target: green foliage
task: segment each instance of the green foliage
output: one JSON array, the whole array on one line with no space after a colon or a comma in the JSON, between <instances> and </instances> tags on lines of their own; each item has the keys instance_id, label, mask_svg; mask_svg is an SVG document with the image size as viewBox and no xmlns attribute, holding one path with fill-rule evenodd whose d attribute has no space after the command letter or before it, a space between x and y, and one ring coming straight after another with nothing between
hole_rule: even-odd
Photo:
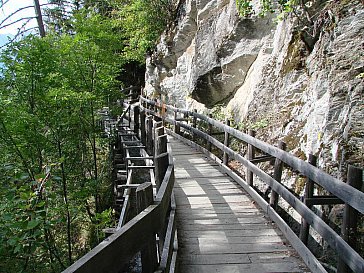
<instances>
[{"instance_id":1,"label":"green foliage","mask_svg":"<svg viewBox=\"0 0 364 273\"><path fill-rule=\"evenodd\" d=\"M277 12L280 13L278 17L282 19L285 15L285 14L293 12L294 8L298 5L298 1L296 0L280 0L276 1L272 0L259 0L260 8L259 16L264 16L268 14L269 13L273 13ZM253 15L254 13L253 9L252 2L251 0L236 0L236 5L240 16L245 17L249 17Z\"/></svg>"},{"instance_id":2,"label":"green foliage","mask_svg":"<svg viewBox=\"0 0 364 273\"><path fill-rule=\"evenodd\" d=\"M88 233L95 231L97 242L104 235L99 231L110 223L111 215L109 196L104 194L110 187L108 154L109 143L101 138L96 123L98 110L119 96L118 69L121 64L121 44L112 29L114 22L91 11L81 10L72 19L74 31L73 35L50 33L44 38L29 36L17 43L11 44L0 58L5 66L0 82L0 182L2 186L0 193L0 272L11 272L59 272L90 247L93 242L87 241Z\"/></svg>"},{"instance_id":3,"label":"green foliage","mask_svg":"<svg viewBox=\"0 0 364 273\"><path fill-rule=\"evenodd\" d=\"M124 57L128 61L134 60L139 62L144 63L146 53L154 48L157 40L162 32L166 29L167 25L172 21L173 9L173 0L123 0L117 7L114 13L115 18L118 18L122 29L123 37L125 42L125 46L123 50Z\"/></svg>"},{"instance_id":4,"label":"green foliage","mask_svg":"<svg viewBox=\"0 0 364 273\"><path fill-rule=\"evenodd\" d=\"M253 8L250 0L236 0L236 5L240 16L244 17L248 17L248 16L252 15L253 10L251 9Z\"/></svg>"},{"instance_id":5,"label":"green foliage","mask_svg":"<svg viewBox=\"0 0 364 273\"><path fill-rule=\"evenodd\" d=\"M111 191L109 152L110 142L102 138L97 124L98 110L116 101L120 96L120 70L131 62L143 63L146 52L154 47L157 39L172 17L171 0L128 1L124 0L107 1L83 1L84 8L77 8L64 18L64 1L59 1L59 6L48 23L48 34L43 38L28 36L18 42L10 44L0 58L2 65L0 78L0 272L60 272L92 247L103 239L103 228L112 226Z\"/></svg>"}]
</instances>

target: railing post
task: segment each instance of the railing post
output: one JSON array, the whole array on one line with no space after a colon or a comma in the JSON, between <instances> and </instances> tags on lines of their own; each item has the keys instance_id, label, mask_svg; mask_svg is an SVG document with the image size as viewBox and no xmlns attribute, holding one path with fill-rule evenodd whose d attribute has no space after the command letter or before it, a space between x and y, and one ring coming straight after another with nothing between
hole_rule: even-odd
<instances>
[{"instance_id":1,"label":"railing post","mask_svg":"<svg viewBox=\"0 0 364 273\"><path fill-rule=\"evenodd\" d=\"M193 116L192 125L193 128L196 128L197 126L197 118L194 114ZM194 132L192 130L192 134L193 142L196 142L196 136ZM197 113L197 109L193 109L193 114Z\"/></svg>"},{"instance_id":2,"label":"railing post","mask_svg":"<svg viewBox=\"0 0 364 273\"><path fill-rule=\"evenodd\" d=\"M302 217L300 232L300 238L302 242L306 245L308 244L309 231L310 227L306 220ZM304 202L308 208L309 206L310 210L312 206L307 205L307 198L312 198L314 193L314 182L310 179L307 178L304 196ZM308 161L308 163L314 166L316 166L317 162L317 157L312 154L309 154Z\"/></svg>"},{"instance_id":3,"label":"railing post","mask_svg":"<svg viewBox=\"0 0 364 273\"><path fill-rule=\"evenodd\" d=\"M155 155L155 145L157 136L159 136L156 134L160 132L156 129L163 127L163 125L162 121L154 121L153 124L153 132L152 130L153 134L153 146L154 150L153 151L153 155Z\"/></svg>"},{"instance_id":4,"label":"railing post","mask_svg":"<svg viewBox=\"0 0 364 273\"><path fill-rule=\"evenodd\" d=\"M139 106L135 106L134 109L134 129L133 127L134 132L138 137L139 135L139 130L140 124L139 122L140 110Z\"/></svg>"},{"instance_id":5,"label":"railing post","mask_svg":"<svg viewBox=\"0 0 364 273\"><path fill-rule=\"evenodd\" d=\"M158 191L167 170L169 162L168 163L167 144L167 136L164 132L164 128L162 126L159 131L160 135L156 136L155 145L155 158L154 162L155 168L155 178L157 190Z\"/></svg>"},{"instance_id":6,"label":"railing post","mask_svg":"<svg viewBox=\"0 0 364 273\"><path fill-rule=\"evenodd\" d=\"M131 107L129 104L128 113L128 126L130 129L131 125Z\"/></svg>"},{"instance_id":7,"label":"railing post","mask_svg":"<svg viewBox=\"0 0 364 273\"><path fill-rule=\"evenodd\" d=\"M212 134L212 124L208 123L208 135L211 136ZM212 143L209 141L207 141L207 149L210 153L212 149ZM211 118L212 118L212 114L209 114L208 117Z\"/></svg>"},{"instance_id":8,"label":"railing post","mask_svg":"<svg viewBox=\"0 0 364 273\"><path fill-rule=\"evenodd\" d=\"M144 249L141 250L142 273L152 273L157 268L158 262L156 240L155 234L151 233L147 244ZM151 182L147 182L142 184L138 186L136 190L137 208L138 213L142 212L146 208L153 203L153 187ZM146 231L147 229L149 227L146 227Z\"/></svg>"},{"instance_id":9,"label":"railing post","mask_svg":"<svg viewBox=\"0 0 364 273\"><path fill-rule=\"evenodd\" d=\"M255 148L253 145L249 144L248 143L247 154L247 159L249 160L253 160L255 156ZM253 174L247 167L247 170L246 179L249 186L253 187L254 177L253 178ZM256 132L254 130L250 129L249 128L248 134L253 137L255 137Z\"/></svg>"},{"instance_id":10,"label":"railing post","mask_svg":"<svg viewBox=\"0 0 364 273\"><path fill-rule=\"evenodd\" d=\"M143 145L146 145L146 115L144 110L143 109L140 113L140 135L141 141Z\"/></svg>"},{"instance_id":11,"label":"railing post","mask_svg":"<svg viewBox=\"0 0 364 273\"><path fill-rule=\"evenodd\" d=\"M224 146L229 147L230 143L229 134L226 130L224 136ZM223 154L223 163L224 165L228 165L229 158L227 153L225 151ZM231 120L227 119L225 121L226 126L230 126L230 121Z\"/></svg>"},{"instance_id":12,"label":"railing post","mask_svg":"<svg viewBox=\"0 0 364 273\"><path fill-rule=\"evenodd\" d=\"M148 116L146 119L146 150L149 155L152 155L153 153L153 116Z\"/></svg>"},{"instance_id":13,"label":"railing post","mask_svg":"<svg viewBox=\"0 0 364 273\"><path fill-rule=\"evenodd\" d=\"M159 103L157 99L154 99L155 104L154 107L155 116L154 114L154 120L158 122L162 120L160 116L160 109L159 109L160 107L158 105Z\"/></svg>"},{"instance_id":14,"label":"railing post","mask_svg":"<svg viewBox=\"0 0 364 273\"><path fill-rule=\"evenodd\" d=\"M179 124L177 124L178 113L176 109L174 111L174 118L175 122L176 122L174 127L174 131L176 134L180 134L180 128ZM176 108L176 104L174 104L175 109Z\"/></svg>"},{"instance_id":15,"label":"railing post","mask_svg":"<svg viewBox=\"0 0 364 273\"><path fill-rule=\"evenodd\" d=\"M276 158L275 161L274 170L274 174L273 176L276 181L281 182L281 179L283 167L283 162L280 160ZM277 192L275 192L272 188L270 199L270 205L276 210L277 208L279 196ZM286 148L286 143L282 141L280 141L278 145L278 148L285 150Z\"/></svg>"},{"instance_id":16,"label":"railing post","mask_svg":"<svg viewBox=\"0 0 364 273\"><path fill-rule=\"evenodd\" d=\"M345 205L343 219L341 230L341 237L355 250L357 243L357 238L356 233L357 235L358 217L358 212L346 203ZM363 179L363 170L354 166L350 165L348 167L347 180L347 184L361 191ZM338 262L338 266L337 273L347 273L352 271L350 269L343 260L339 258Z\"/></svg>"}]
</instances>

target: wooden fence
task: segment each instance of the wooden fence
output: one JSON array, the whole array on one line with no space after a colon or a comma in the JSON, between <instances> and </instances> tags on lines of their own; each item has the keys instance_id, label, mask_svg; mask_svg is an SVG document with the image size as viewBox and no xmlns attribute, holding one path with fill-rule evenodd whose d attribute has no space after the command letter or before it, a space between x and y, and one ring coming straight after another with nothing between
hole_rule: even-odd
<instances>
[{"instance_id":1,"label":"wooden fence","mask_svg":"<svg viewBox=\"0 0 364 273\"><path fill-rule=\"evenodd\" d=\"M153 155L155 163L154 168L158 178L156 198L153 198L153 184L149 182L138 185L131 185L136 187L137 210L138 214L128 222L125 221L125 217L121 216L117 228L108 230L112 234L89 252L64 271L64 273L78 272L97 273L101 272L116 273L121 271L126 263L127 263L139 252L141 252L142 269L143 273L153 273L174 272L176 264L177 248L177 237L175 216L176 206L173 193L174 179L174 170L173 161L170 148L167 144L166 138L163 127L161 128L156 124L153 132L149 131L145 132L146 128L144 123L140 125L142 137L154 135L154 137L149 145L155 147L151 154ZM139 129L139 116L138 107L133 108L128 105L126 105L122 118L127 120L130 126L131 118L131 110L134 110L134 131L138 133ZM159 245L156 240L156 234L159 239ZM151 146L147 149L151 152ZM132 174L132 168L129 173Z\"/></svg>"},{"instance_id":2,"label":"wooden fence","mask_svg":"<svg viewBox=\"0 0 364 273\"><path fill-rule=\"evenodd\" d=\"M360 191L362 187L362 170L352 166L348 167L347 184L315 167L315 157L311 155L308 163L285 151L285 143L281 142L277 148L254 137L254 132L246 134L229 126L229 121L223 123L196 112L181 109L153 100L140 97L141 112L155 116L166 124L172 125L173 130L167 130L170 134L185 141L204 152L219 163L221 167L251 195L277 225L313 272L327 272L307 247L310 228L314 229L322 238L339 256L337 268L339 273L350 272L350 269L357 273L364 272L364 259L355 249L356 234L358 217L364 214L364 193ZM313 205L338 204L345 204L343 222L340 235L319 216L312 211ZM289 168L302 176L306 177L306 188L305 195L301 198L284 186L281 182L282 173L284 168ZM300 234L296 235L277 212L279 197L286 201L302 218ZM271 188L270 200L265 200L256 190L254 186L254 176L258 177ZM245 180L228 167L228 159L233 159L245 166L247 175ZM247 154L245 158L229 146L232 138L239 140L247 146ZM260 162L274 161L274 167L273 176L269 174L256 164ZM320 196L314 195L314 188L319 186L331 194L330 195ZM212 151L213 147L222 153L221 157L216 156ZM195 144L197 137L204 141L204 145ZM220 141L213 136L224 135L224 140ZM189 140L180 136L182 134L189 136ZM202 122L205 126L197 127ZM257 157L259 151L261 155Z\"/></svg>"}]
</instances>

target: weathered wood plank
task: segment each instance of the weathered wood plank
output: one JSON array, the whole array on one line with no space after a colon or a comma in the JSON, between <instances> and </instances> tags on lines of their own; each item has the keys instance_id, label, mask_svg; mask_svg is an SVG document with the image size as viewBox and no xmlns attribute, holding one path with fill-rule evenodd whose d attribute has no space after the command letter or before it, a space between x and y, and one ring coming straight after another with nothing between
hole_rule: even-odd
<instances>
[{"instance_id":1,"label":"weathered wood plank","mask_svg":"<svg viewBox=\"0 0 364 273\"><path fill-rule=\"evenodd\" d=\"M210 188L208 189L200 187L176 187L176 193L177 195L181 194L182 195L195 196L199 196L216 194L220 194L224 196L229 195L238 195L238 194L242 195L243 192L239 189L235 188L221 188L223 189Z\"/></svg>"},{"instance_id":2,"label":"weathered wood plank","mask_svg":"<svg viewBox=\"0 0 364 273\"><path fill-rule=\"evenodd\" d=\"M179 233L181 238L185 237L192 238L204 238L211 239L215 238L219 236L226 236L227 238L232 237L247 237L266 236L270 236L281 235L282 233L278 230L273 229L269 227L264 228L266 229L261 229L257 230L251 229L241 230L243 229L223 230L183 230L179 229Z\"/></svg>"},{"instance_id":3,"label":"weathered wood plank","mask_svg":"<svg viewBox=\"0 0 364 273\"><path fill-rule=\"evenodd\" d=\"M204 255L185 255L182 257L180 259L181 264L198 265L208 265L229 264L236 264L251 263L248 254L227 254L223 255L219 254L208 254Z\"/></svg>"},{"instance_id":4,"label":"weathered wood plank","mask_svg":"<svg viewBox=\"0 0 364 273\"><path fill-rule=\"evenodd\" d=\"M239 253L243 254L250 253L262 253L269 252L286 251L287 247L282 243L268 243L234 244L221 244L219 243L215 244L212 243L208 244L195 245L197 244L181 245L180 250L181 255L192 254L220 254Z\"/></svg>"},{"instance_id":5,"label":"weathered wood plank","mask_svg":"<svg viewBox=\"0 0 364 273\"><path fill-rule=\"evenodd\" d=\"M181 245L189 245L194 244L201 245L205 245L213 243L216 244L244 244L267 243L281 243L282 241L282 237L280 236L244 236L228 237L224 235L225 236L220 236L209 238L181 238L180 241Z\"/></svg>"},{"instance_id":6,"label":"weathered wood plank","mask_svg":"<svg viewBox=\"0 0 364 273\"><path fill-rule=\"evenodd\" d=\"M301 268L295 263L282 261L278 263L271 263L249 264L238 264L234 265L230 264L222 265L181 265L180 272L197 273L212 273L210 272L219 273L242 273L240 272L249 273L265 273L270 272L268 273L277 272L303 272Z\"/></svg>"},{"instance_id":7,"label":"weathered wood plank","mask_svg":"<svg viewBox=\"0 0 364 273\"><path fill-rule=\"evenodd\" d=\"M182 211L184 210L178 210L179 218L182 219L188 220L197 219L222 219L235 217L240 218L244 217L245 218L251 218L264 217L264 214L260 212L255 211L245 212L236 213L232 212L224 213L218 213L198 212L192 213L191 211L185 212Z\"/></svg>"},{"instance_id":8,"label":"weathered wood plank","mask_svg":"<svg viewBox=\"0 0 364 273\"><path fill-rule=\"evenodd\" d=\"M258 232L259 229L263 229L267 228L268 224L235 224L215 225L194 224L188 225L189 224L185 224L183 225L179 225L179 230L183 231L187 231L200 230L202 229L206 231L214 231L225 230L223 231L232 230L254 230Z\"/></svg>"}]
</instances>

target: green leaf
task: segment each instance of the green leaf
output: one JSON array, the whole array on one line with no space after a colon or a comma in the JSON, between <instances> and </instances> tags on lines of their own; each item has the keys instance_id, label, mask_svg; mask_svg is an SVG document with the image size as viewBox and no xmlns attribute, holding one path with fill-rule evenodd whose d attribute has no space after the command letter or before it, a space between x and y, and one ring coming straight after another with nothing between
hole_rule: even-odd
<instances>
[{"instance_id":1,"label":"green leaf","mask_svg":"<svg viewBox=\"0 0 364 273\"><path fill-rule=\"evenodd\" d=\"M28 222L27 227L28 230L33 229L39 225L40 223L40 221L35 219L36 220L32 220Z\"/></svg>"},{"instance_id":2,"label":"green leaf","mask_svg":"<svg viewBox=\"0 0 364 273\"><path fill-rule=\"evenodd\" d=\"M20 253L21 251L22 246L21 245L17 245L14 250L15 255L16 253Z\"/></svg>"},{"instance_id":3,"label":"green leaf","mask_svg":"<svg viewBox=\"0 0 364 273\"><path fill-rule=\"evenodd\" d=\"M14 238L10 238L7 242L10 246L13 246L19 241Z\"/></svg>"}]
</instances>

